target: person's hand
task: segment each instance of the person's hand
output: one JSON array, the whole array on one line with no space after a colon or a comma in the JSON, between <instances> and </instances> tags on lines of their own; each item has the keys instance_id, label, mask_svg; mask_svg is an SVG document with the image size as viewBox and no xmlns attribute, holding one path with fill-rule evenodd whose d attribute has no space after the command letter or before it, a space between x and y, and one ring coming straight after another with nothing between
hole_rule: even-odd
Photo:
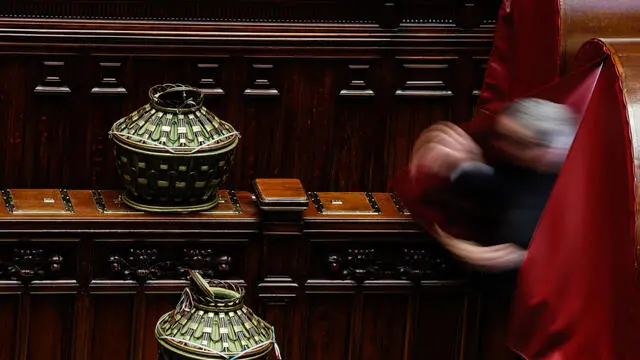
<instances>
[{"instance_id":1,"label":"person's hand","mask_svg":"<svg viewBox=\"0 0 640 360\"><path fill-rule=\"evenodd\" d=\"M491 246L482 246L474 242L458 239L453 237L442 230L435 224L433 230L435 236L440 243L455 256L464 262L481 271L490 272L502 272L517 269L521 264L526 254L526 250L514 244L509 243Z\"/></svg>"},{"instance_id":2,"label":"person's hand","mask_svg":"<svg viewBox=\"0 0 640 360\"><path fill-rule=\"evenodd\" d=\"M467 133L454 124L447 122L443 122L432 125L423 132L415 143L410 164L410 169L413 174L423 173L436 174L443 177L447 177L461 164L468 162L483 162L482 152L480 148Z\"/></svg>"}]
</instances>

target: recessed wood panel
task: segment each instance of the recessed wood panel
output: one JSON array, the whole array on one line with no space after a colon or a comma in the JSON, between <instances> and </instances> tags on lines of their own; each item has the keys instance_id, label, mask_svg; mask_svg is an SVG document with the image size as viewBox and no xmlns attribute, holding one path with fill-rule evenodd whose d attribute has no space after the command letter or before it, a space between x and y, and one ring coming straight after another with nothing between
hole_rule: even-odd
<instances>
[{"instance_id":1,"label":"recessed wood panel","mask_svg":"<svg viewBox=\"0 0 640 360\"><path fill-rule=\"evenodd\" d=\"M416 325L413 339L412 358L419 359L445 360L456 359L461 355L462 339L464 335L465 304L466 298L464 292L457 290L447 291L437 290L423 290L418 297L415 318Z\"/></svg>"},{"instance_id":2,"label":"recessed wood panel","mask_svg":"<svg viewBox=\"0 0 640 360\"><path fill-rule=\"evenodd\" d=\"M349 354L350 336L353 332L352 321L354 298L354 294L318 293L309 293L307 297L306 338L305 355L304 359L311 360L340 359L347 359Z\"/></svg>"},{"instance_id":3,"label":"recessed wood panel","mask_svg":"<svg viewBox=\"0 0 640 360\"><path fill-rule=\"evenodd\" d=\"M168 312L174 310L180 299L180 293L174 294L148 294L145 299L144 313L144 317L141 322L142 326L140 330L142 333L142 343L141 345L142 359L154 359L157 355L157 341L155 337L155 327L159 319Z\"/></svg>"},{"instance_id":4,"label":"recessed wood panel","mask_svg":"<svg viewBox=\"0 0 640 360\"><path fill-rule=\"evenodd\" d=\"M32 360L72 360L74 352L73 346L74 324L74 315L75 299L74 295L56 295L30 295L28 344L28 358Z\"/></svg>"},{"instance_id":5,"label":"recessed wood panel","mask_svg":"<svg viewBox=\"0 0 640 360\"><path fill-rule=\"evenodd\" d=\"M299 353L302 349L298 346L301 336L296 320L297 316L295 296L287 294L269 294L260 298L259 315L261 318L274 327L277 341L284 358L297 358L293 354Z\"/></svg>"},{"instance_id":6,"label":"recessed wood panel","mask_svg":"<svg viewBox=\"0 0 640 360\"><path fill-rule=\"evenodd\" d=\"M0 360L7 360L14 359L16 340L15 342L18 327L19 305L20 300L19 295L15 295L3 294L0 298Z\"/></svg>"},{"instance_id":7,"label":"recessed wood panel","mask_svg":"<svg viewBox=\"0 0 640 360\"><path fill-rule=\"evenodd\" d=\"M409 295L399 294L395 295L387 294L368 294L364 296L363 303L362 318L360 328L360 336L353 339L354 343L359 347L359 360L382 359L402 359L404 355L406 345L405 338L407 331L407 326Z\"/></svg>"},{"instance_id":8,"label":"recessed wood panel","mask_svg":"<svg viewBox=\"0 0 640 360\"><path fill-rule=\"evenodd\" d=\"M133 295L113 295L95 294L91 296L91 300L93 311L93 318L91 330L91 360L99 360L130 359L133 332L134 330L133 323L134 299Z\"/></svg>"}]
</instances>

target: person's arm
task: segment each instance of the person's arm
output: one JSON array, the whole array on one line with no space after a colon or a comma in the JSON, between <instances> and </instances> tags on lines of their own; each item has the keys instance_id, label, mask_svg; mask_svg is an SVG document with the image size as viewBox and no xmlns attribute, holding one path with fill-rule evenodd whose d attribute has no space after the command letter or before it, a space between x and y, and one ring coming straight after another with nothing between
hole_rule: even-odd
<instances>
[{"instance_id":1,"label":"person's arm","mask_svg":"<svg viewBox=\"0 0 640 360\"><path fill-rule=\"evenodd\" d=\"M460 239L455 238L441 230L436 224L434 227L436 237L443 246L459 259L480 270L488 272L504 272L516 269L520 266L526 254L527 251L516 245L511 243L489 246L482 246L476 243Z\"/></svg>"}]
</instances>

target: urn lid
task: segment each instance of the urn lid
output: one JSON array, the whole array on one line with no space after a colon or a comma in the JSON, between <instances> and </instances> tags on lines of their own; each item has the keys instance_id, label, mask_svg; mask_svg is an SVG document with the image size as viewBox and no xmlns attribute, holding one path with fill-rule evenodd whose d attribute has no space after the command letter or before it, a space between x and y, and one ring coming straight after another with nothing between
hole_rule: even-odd
<instances>
[{"instance_id":1,"label":"urn lid","mask_svg":"<svg viewBox=\"0 0 640 360\"><path fill-rule=\"evenodd\" d=\"M161 346L170 351L192 359L227 359L242 360L264 358L274 347L278 360L280 356L275 340L273 327L253 313L244 303L244 291L238 286L231 283L216 282L212 286L198 273L190 270L191 286L185 289L176 309L162 316L156 326L155 334Z\"/></svg>"},{"instance_id":2,"label":"urn lid","mask_svg":"<svg viewBox=\"0 0 640 360\"><path fill-rule=\"evenodd\" d=\"M203 106L204 93L196 88L179 84L164 84L152 87L149 91L150 102L132 113L119 120L112 126L110 134L115 140L133 147L155 152L168 153L191 153L215 151L236 144L240 135L231 125L223 121Z\"/></svg>"}]
</instances>

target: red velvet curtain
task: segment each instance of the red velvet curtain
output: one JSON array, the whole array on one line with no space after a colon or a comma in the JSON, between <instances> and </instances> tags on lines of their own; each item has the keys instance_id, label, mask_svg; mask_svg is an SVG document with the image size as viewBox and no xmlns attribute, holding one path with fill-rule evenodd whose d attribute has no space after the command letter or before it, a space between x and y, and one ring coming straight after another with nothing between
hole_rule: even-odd
<instances>
[{"instance_id":1,"label":"red velvet curtain","mask_svg":"<svg viewBox=\"0 0 640 360\"><path fill-rule=\"evenodd\" d=\"M560 42L560 9L558 0L505 0L501 6L491 55L486 68L483 87L478 102L478 111L473 125L483 127L492 121L494 116L508 103L557 80L559 76L561 55Z\"/></svg>"},{"instance_id":2,"label":"red velvet curtain","mask_svg":"<svg viewBox=\"0 0 640 360\"><path fill-rule=\"evenodd\" d=\"M595 59L591 72L580 69L571 75L573 81L598 74L593 89L570 85L564 99L587 98L584 115L573 145L540 221L521 269L514 303L510 335L510 346L528 359L640 359L640 346L636 343L640 332L640 299L635 265L636 229L635 184L629 122L619 75L615 65L602 43L595 41L586 46L591 54L584 55L584 59Z\"/></svg>"}]
</instances>

